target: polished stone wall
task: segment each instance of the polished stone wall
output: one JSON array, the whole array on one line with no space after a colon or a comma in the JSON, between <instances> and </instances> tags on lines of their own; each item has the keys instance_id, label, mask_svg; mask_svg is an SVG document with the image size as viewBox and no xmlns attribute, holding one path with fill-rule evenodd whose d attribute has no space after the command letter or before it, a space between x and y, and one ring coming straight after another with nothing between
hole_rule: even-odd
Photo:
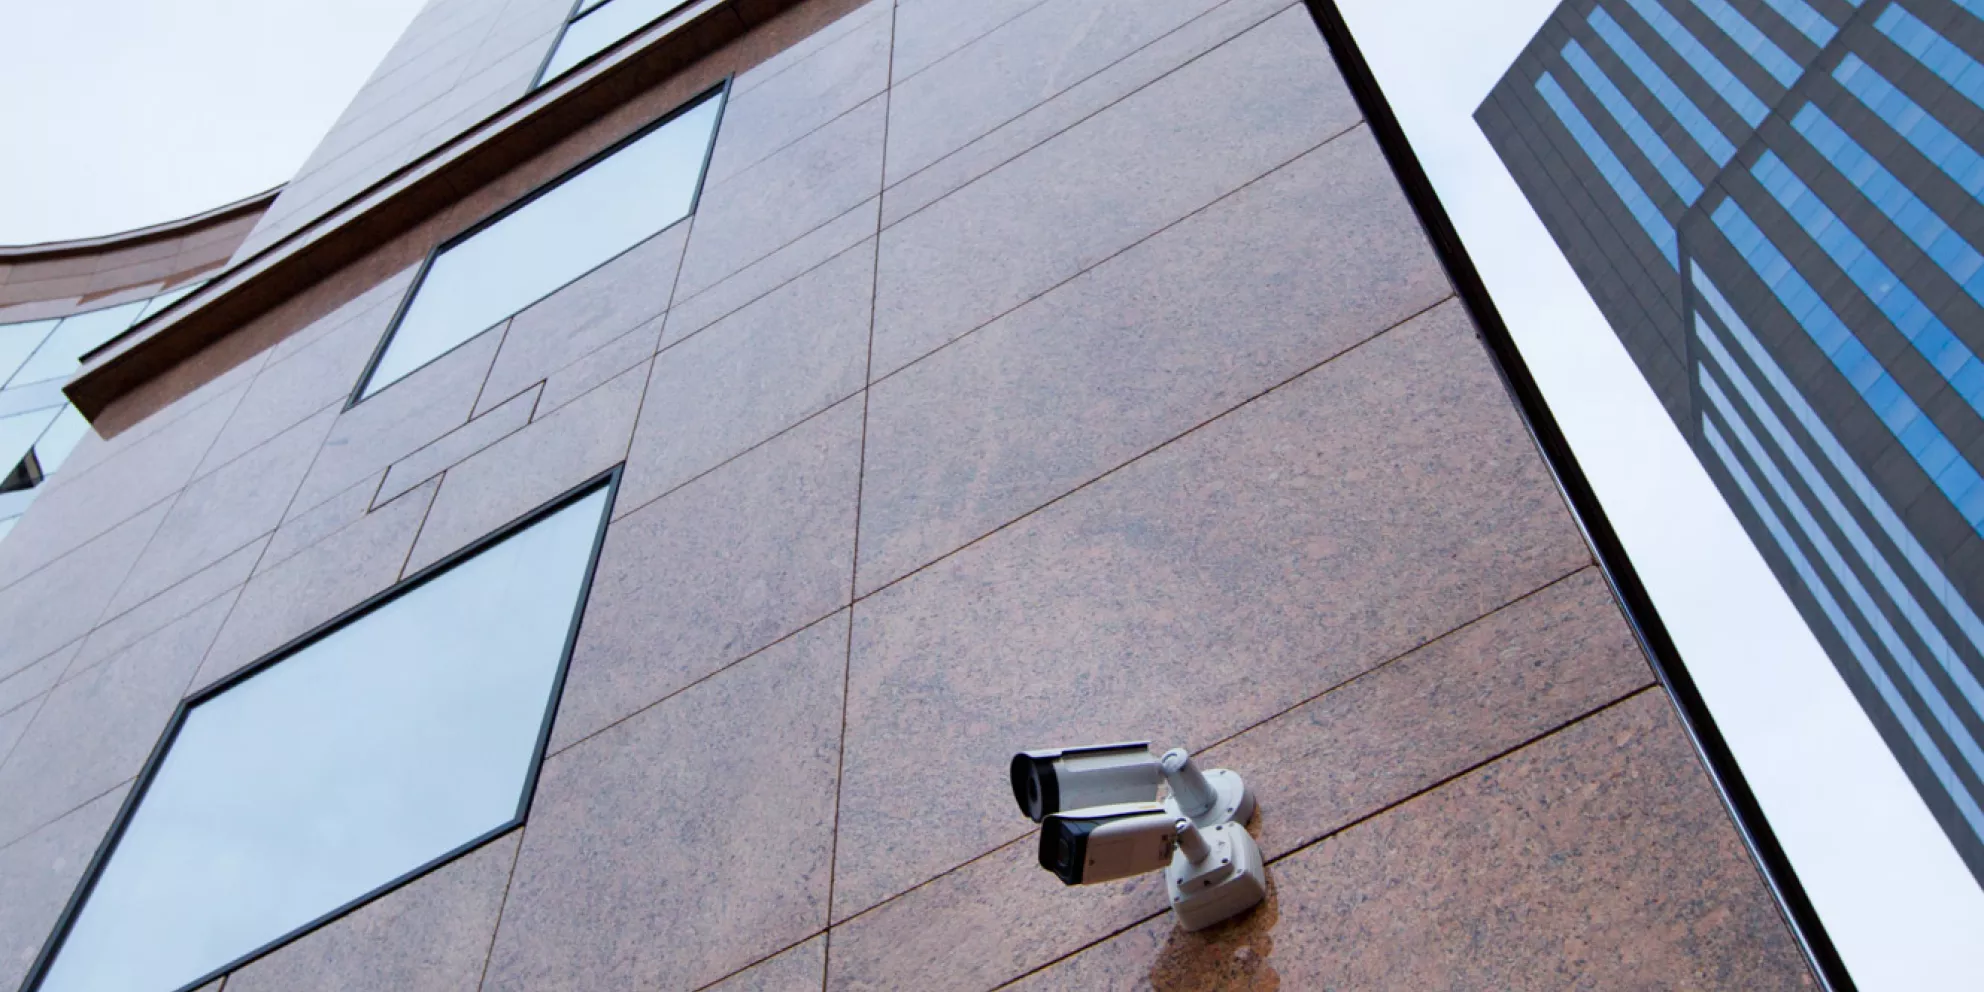
<instances>
[{"instance_id":1,"label":"polished stone wall","mask_svg":"<svg viewBox=\"0 0 1984 992\"><path fill-rule=\"evenodd\" d=\"M626 465L533 806L524 826L233 972L226 989L971 988L1204 988L1660 986L1778 988L1810 983L1801 957L1306 10L1283 0L877 0L828 20L801 7L605 118L172 372L183 387L120 400L114 437L88 439L0 555L0 988L23 976L178 701L604 469ZM355 407L344 403L428 248L735 70L699 212ZM1156 878L1071 890L1034 865L1034 834L1011 807L1004 762L1016 748L1128 737L1185 745L1252 778L1274 893L1255 915L1199 935L1175 932Z\"/></svg>"}]
</instances>

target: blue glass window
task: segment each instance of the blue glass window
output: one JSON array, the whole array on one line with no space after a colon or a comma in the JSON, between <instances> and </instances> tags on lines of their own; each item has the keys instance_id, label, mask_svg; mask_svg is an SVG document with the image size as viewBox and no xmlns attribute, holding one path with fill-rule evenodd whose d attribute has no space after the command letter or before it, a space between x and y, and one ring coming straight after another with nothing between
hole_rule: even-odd
<instances>
[{"instance_id":1,"label":"blue glass window","mask_svg":"<svg viewBox=\"0 0 1984 992\"><path fill-rule=\"evenodd\" d=\"M1768 111L1761 100L1675 18L1655 0L1625 0L1729 105L1751 126L1758 124Z\"/></svg>"},{"instance_id":2,"label":"blue glass window","mask_svg":"<svg viewBox=\"0 0 1984 992\"><path fill-rule=\"evenodd\" d=\"M1734 146L1722 132L1659 66L1601 6L1588 14L1588 21L1597 34L1643 85L1682 126L1718 165L1725 164L1734 156Z\"/></svg>"},{"instance_id":3,"label":"blue glass window","mask_svg":"<svg viewBox=\"0 0 1984 992\"><path fill-rule=\"evenodd\" d=\"M1879 367L1872 355L1735 202L1726 199L1712 212L1712 220L1757 274L1780 269L1782 274L1765 280L1779 300L1878 417L1975 531L1984 536L1984 480L1884 369L1867 381L1867 362Z\"/></svg>"},{"instance_id":4,"label":"blue glass window","mask_svg":"<svg viewBox=\"0 0 1984 992\"><path fill-rule=\"evenodd\" d=\"M1876 19L1876 27L1902 48L1976 105L1984 106L1984 66L1932 28L1899 6L1891 6ZM1984 18L1984 2L1977 2L1972 12Z\"/></svg>"},{"instance_id":5,"label":"blue glass window","mask_svg":"<svg viewBox=\"0 0 1984 992\"><path fill-rule=\"evenodd\" d=\"M1843 174L1855 179L1856 185L1885 215L1972 297L1984 305L1984 258L1960 235L1950 228L1945 221L1817 107L1807 104L1793 118L1793 126Z\"/></svg>"},{"instance_id":6,"label":"blue glass window","mask_svg":"<svg viewBox=\"0 0 1984 992\"><path fill-rule=\"evenodd\" d=\"M1922 154L1974 197L1984 195L1984 158L1874 69L1856 56L1848 53L1834 72L1834 79L1885 121Z\"/></svg>"},{"instance_id":7,"label":"blue glass window","mask_svg":"<svg viewBox=\"0 0 1984 992\"><path fill-rule=\"evenodd\" d=\"M1686 166L1611 80L1576 41L1571 41L1563 50L1562 54L1573 70L1686 204L1691 204L1700 197L1703 187Z\"/></svg>"},{"instance_id":8,"label":"blue glass window","mask_svg":"<svg viewBox=\"0 0 1984 992\"><path fill-rule=\"evenodd\" d=\"M1551 74L1546 72L1535 84L1540 94L1635 218L1671 266L1676 264L1676 242L1674 229L1622 162L1578 109Z\"/></svg>"},{"instance_id":9,"label":"blue glass window","mask_svg":"<svg viewBox=\"0 0 1984 992\"><path fill-rule=\"evenodd\" d=\"M1694 6L1706 15L1783 86L1790 87L1802 73L1801 67L1745 17L1731 7L1723 0L1692 0Z\"/></svg>"},{"instance_id":10,"label":"blue glass window","mask_svg":"<svg viewBox=\"0 0 1984 992\"><path fill-rule=\"evenodd\" d=\"M1803 0L1763 0L1766 4L1819 47L1823 48L1837 34L1837 28Z\"/></svg>"}]
</instances>

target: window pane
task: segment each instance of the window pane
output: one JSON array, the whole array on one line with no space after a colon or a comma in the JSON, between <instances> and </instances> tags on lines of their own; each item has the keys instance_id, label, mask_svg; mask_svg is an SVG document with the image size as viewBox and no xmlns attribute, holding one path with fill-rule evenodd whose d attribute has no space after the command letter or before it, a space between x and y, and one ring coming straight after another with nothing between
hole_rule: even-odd
<instances>
[{"instance_id":1,"label":"window pane","mask_svg":"<svg viewBox=\"0 0 1984 992\"><path fill-rule=\"evenodd\" d=\"M190 709L40 987L45 992L112 989L153 992L175 989L230 963L515 819L520 806L609 491L601 488Z\"/></svg>"},{"instance_id":2,"label":"window pane","mask_svg":"<svg viewBox=\"0 0 1984 992\"><path fill-rule=\"evenodd\" d=\"M132 320L133 325L183 298L209 281L203 279L182 286L153 297L147 301L139 314Z\"/></svg>"},{"instance_id":3,"label":"window pane","mask_svg":"<svg viewBox=\"0 0 1984 992\"><path fill-rule=\"evenodd\" d=\"M135 302L66 317L60 323L15 375L9 384L14 385L67 376L80 367L80 357L128 328L147 301Z\"/></svg>"},{"instance_id":4,"label":"window pane","mask_svg":"<svg viewBox=\"0 0 1984 992\"><path fill-rule=\"evenodd\" d=\"M9 381L15 373L59 322L59 318L0 326L0 384Z\"/></svg>"},{"instance_id":5,"label":"window pane","mask_svg":"<svg viewBox=\"0 0 1984 992\"><path fill-rule=\"evenodd\" d=\"M59 415L35 444L35 450L41 469L45 475L52 475L66 459L90 428L89 422L72 406L65 406Z\"/></svg>"},{"instance_id":6,"label":"window pane","mask_svg":"<svg viewBox=\"0 0 1984 992\"><path fill-rule=\"evenodd\" d=\"M680 7L686 6L688 0L611 0L593 7L567 27L544 70L541 81L549 81L577 64Z\"/></svg>"},{"instance_id":7,"label":"window pane","mask_svg":"<svg viewBox=\"0 0 1984 992\"><path fill-rule=\"evenodd\" d=\"M60 412L60 408L50 408L17 414L0 419L0 478L8 475L21 460Z\"/></svg>"},{"instance_id":8,"label":"window pane","mask_svg":"<svg viewBox=\"0 0 1984 992\"><path fill-rule=\"evenodd\" d=\"M714 96L593 164L435 256L362 393L367 397L542 297L683 218L692 207L720 105L721 96Z\"/></svg>"}]
</instances>

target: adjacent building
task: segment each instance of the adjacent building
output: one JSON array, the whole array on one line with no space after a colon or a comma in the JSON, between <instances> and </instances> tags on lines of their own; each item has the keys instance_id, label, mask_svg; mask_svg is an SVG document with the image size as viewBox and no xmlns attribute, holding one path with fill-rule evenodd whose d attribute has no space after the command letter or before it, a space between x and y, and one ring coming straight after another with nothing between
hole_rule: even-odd
<instances>
[{"instance_id":1,"label":"adjacent building","mask_svg":"<svg viewBox=\"0 0 1984 992\"><path fill-rule=\"evenodd\" d=\"M0 988L170 990L834 989L1809 986L1802 945L1619 605L1307 7L1276 0L432 0L292 181L243 216L222 259L100 291L104 245L37 246L0 285L0 325L14 327L195 288L79 341L58 393L88 425L0 546ZM1146 738L1247 775L1274 895L1245 919L1194 935L1175 929L1157 877L1070 889L1042 869L1004 777L1014 750ZM1668 324L1696 310L1754 390L1779 389L1740 337L1774 333L1732 250L1701 246L1677 209L1668 243L1639 245L1649 347L1667 348L1683 403L1698 365L1743 418L1746 386ZM1767 231L1793 230L1760 205L1775 172L1732 196Z\"/></svg>"},{"instance_id":2,"label":"adjacent building","mask_svg":"<svg viewBox=\"0 0 1984 992\"><path fill-rule=\"evenodd\" d=\"M1984 475L1984 230L1984 4L1955 0L1580 0L1561 5L1482 106L1476 118L1676 423L1685 434L1974 873L1984 879L1984 745Z\"/></svg>"}]
</instances>

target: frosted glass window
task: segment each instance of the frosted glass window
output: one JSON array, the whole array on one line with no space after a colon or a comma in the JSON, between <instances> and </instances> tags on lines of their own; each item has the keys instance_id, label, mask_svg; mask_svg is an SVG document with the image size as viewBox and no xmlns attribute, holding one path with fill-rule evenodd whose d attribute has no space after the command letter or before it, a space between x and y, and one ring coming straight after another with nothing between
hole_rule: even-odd
<instances>
[{"instance_id":1,"label":"frosted glass window","mask_svg":"<svg viewBox=\"0 0 1984 992\"><path fill-rule=\"evenodd\" d=\"M80 357L127 329L145 305L146 301L135 302L74 315L63 319L8 383L14 385L67 376L81 366Z\"/></svg>"},{"instance_id":2,"label":"frosted glass window","mask_svg":"<svg viewBox=\"0 0 1984 992\"><path fill-rule=\"evenodd\" d=\"M60 407L41 410L31 411L0 418L0 476L5 476L12 471L61 412Z\"/></svg>"},{"instance_id":3,"label":"frosted glass window","mask_svg":"<svg viewBox=\"0 0 1984 992\"><path fill-rule=\"evenodd\" d=\"M41 992L169 992L211 976L519 822L541 753L548 712L612 490L603 486L378 604L187 707L38 986Z\"/></svg>"},{"instance_id":4,"label":"frosted glass window","mask_svg":"<svg viewBox=\"0 0 1984 992\"><path fill-rule=\"evenodd\" d=\"M713 94L612 152L566 176L538 194L440 249L431 259L361 391L360 398L371 395L539 299L685 217L693 208L721 104L721 94Z\"/></svg>"},{"instance_id":5,"label":"frosted glass window","mask_svg":"<svg viewBox=\"0 0 1984 992\"><path fill-rule=\"evenodd\" d=\"M589 0L581 5L579 15L568 24L540 75L540 82L553 79L579 63L688 4L689 0L607 0L603 3Z\"/></svg>"},{"instance_id":6,"label":"frosted glass window","mask_svg":"<svg viewBox=\"0 0 1984 992\"><path fill-rule=\"evenodd\" d=\"M35 444L35 452L42 472L47 476L57 471L90 428L89 423L74 406L65 406Z\"/></svg>"},{"instance_id":7,"label":"frosted glass window","mask_svg":"<svg viewBox=\"0 0 1984 992\"><path fill-rule=\"evenodd\" d=\"M8 382L58 324L60 319L48 319L0 326L0 383Z\"/></svg>"}]
</instances>

